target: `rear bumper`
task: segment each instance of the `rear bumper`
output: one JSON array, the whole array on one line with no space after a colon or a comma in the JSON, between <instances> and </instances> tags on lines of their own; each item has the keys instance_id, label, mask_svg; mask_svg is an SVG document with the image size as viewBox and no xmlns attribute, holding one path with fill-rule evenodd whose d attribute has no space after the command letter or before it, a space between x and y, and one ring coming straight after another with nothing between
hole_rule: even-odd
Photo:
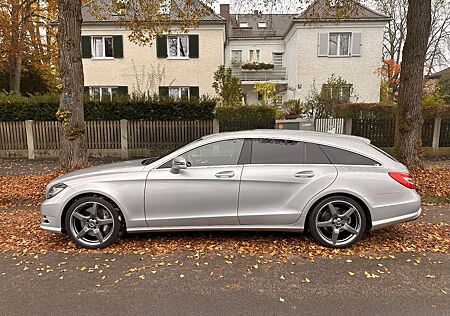
<instances>
[{"instance_id":1,"label":"rear bumper","mask_svg":"<svg viewBox=\"0 0 450 316\"><path fill-rule=\"evenodd\" d=\"M372 226L371 230L375 230L389 226L400 223L414 220L418 218L421 214L423 209L419 208L418 210L412 213L399 216L391 218L384 219L372 222Z\"/></svg>"}]
</instances>

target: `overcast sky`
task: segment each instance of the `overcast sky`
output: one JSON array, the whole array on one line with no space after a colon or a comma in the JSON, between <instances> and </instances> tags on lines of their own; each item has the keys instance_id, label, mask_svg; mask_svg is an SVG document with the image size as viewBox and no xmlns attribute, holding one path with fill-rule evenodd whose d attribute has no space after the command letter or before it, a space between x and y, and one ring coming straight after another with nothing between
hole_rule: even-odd
<instances>
[{"instance_id":1,"label":"overcast sky","mask_svg":"<svg viewBox=\"0 0 450 316\"><path fill-rule=\"evenodd\" d=\"M300 13L306 6L301 2L305 2L305 0L301 1L297 0L276 0L277 6L275 6L270 10L264 10L264 7L256 8L255 7L249 8L244 5L242 1L236 0L215 0L214 10L219 13L220 8L220 4L231 4L231 13L248 13L252 12L256 9L264 11L269 11L272 13ZM365 4L370 6L370 2L373 0L367 0L365 1L361 1ZM266 1L260 0L261 3L270 1ZM252 1L256 2L255 0Z\"/></svg>"}]
</instances>

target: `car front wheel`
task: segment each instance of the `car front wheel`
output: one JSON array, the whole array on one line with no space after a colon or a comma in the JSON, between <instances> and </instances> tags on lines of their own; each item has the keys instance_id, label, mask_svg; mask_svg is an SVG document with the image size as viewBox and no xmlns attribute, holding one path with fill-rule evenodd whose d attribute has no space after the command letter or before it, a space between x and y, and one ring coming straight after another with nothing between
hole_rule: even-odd
<instances>
[{"instance_id":1,"label":"car front wheel","mask_svg":"<svg viewBox=\"0 0 450 316\"><path fill-rule=\"evenodd\" d=\"M65 220L65 226L68 236L79 246L90 249L104 248L110 245L118 239L121 226L119 215L112 204L102 198L90 196L91 197L84 197L74 202L69 208Z\"/></svg>"},{"instance_id":2,"label":"car front wheel","mask_svg":"<svg viewBox=\"0 0 450 316\"><path fill-rule=\"evenodd\" d=\"M366 217L362 206L354 200L345 196L334 196L325 199L315 206L309 218L309 229L314 239L319 243L325 246L333 248L343 248L351 246L361 239L364 233L366 225Z\"/></svg>"}]
</instances>

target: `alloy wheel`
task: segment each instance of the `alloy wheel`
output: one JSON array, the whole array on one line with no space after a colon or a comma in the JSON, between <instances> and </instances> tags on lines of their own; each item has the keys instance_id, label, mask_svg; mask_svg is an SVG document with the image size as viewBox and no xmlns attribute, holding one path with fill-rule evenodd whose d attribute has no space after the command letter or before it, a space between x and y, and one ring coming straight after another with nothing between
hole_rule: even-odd
<instances>
[{"instance_id":1,"label":"alloy wheel","mask_svg":"<svg viewBox=\"0 0 450 316\"><path fill-rule=\"evenodd\" d=\"M360 211L352 204L346 201L332 201L321 207L321 208L317 213L315 220L315 226L320 237L329 244L335 246L340 246L352 243L357 238L362 229L361 218Z\"/></svg>"},{"instance_id":2,"label":"alloy wheel","mask_svg":"<svg viewBox=\"0 0 450 316\"><path fill-rule=\"evenodd\" d=\"M82 244L90 246L99 246L105 243L110 238L114 231L114 226L115 224L112 212L104 204L97 202L84 202L76 207L70 216L70 228L73 236Z\"/></svg>"}]
</instances>

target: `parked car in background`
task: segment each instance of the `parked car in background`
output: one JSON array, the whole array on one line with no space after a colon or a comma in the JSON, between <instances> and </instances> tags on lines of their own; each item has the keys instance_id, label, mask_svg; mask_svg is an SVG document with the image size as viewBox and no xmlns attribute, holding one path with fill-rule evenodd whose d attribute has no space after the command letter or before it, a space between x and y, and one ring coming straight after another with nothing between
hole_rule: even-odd
<instances>
[{"instance_id":1,"label":"parked car in background","mask_svg":"<svg viewBox=\"0 0 450 316\"><path fill-rule=\"evenodd\" d=\"M369 140L354 136L286 130L262 130L216 134L204 137L179 149L156 161L139 160L100 166L76 171L57 178L47 186L47 198L41 209L43 217L42 228L54 232L65 233L78 245L87 248L104 248L117 240L121 232L135 233L157 231L236 230L260 230L300 232L308 230L317 242L328 247L341 248L353 245L368 231L418 218L421 212L421 201L406 167L379 149L371 145Z\"/></svg>"}]
</instances>

